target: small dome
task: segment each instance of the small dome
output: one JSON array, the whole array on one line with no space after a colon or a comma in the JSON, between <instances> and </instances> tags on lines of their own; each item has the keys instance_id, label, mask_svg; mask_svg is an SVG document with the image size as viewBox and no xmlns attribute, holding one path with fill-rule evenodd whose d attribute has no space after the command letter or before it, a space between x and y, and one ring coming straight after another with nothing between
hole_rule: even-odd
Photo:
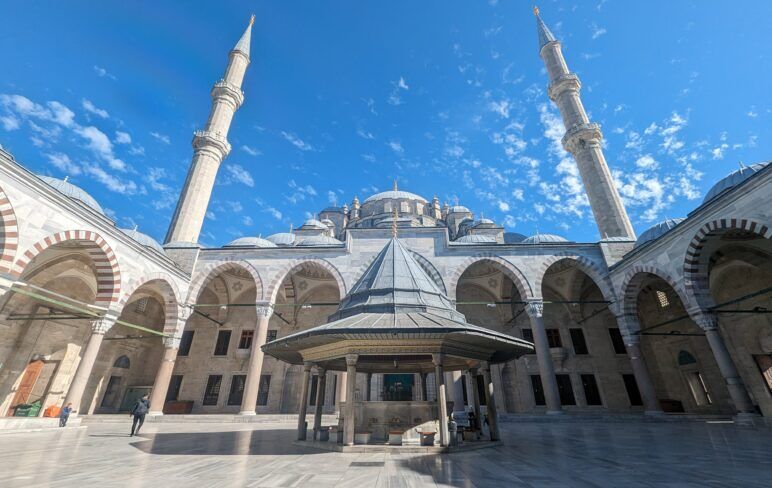
<instances>
[{"instance_id":1,"label":"small dome","mask_svg":"<svg viewBox=\"0 0 772 488\"><path fill-rule=\"evenodd\" d=\"M455 206L450 207L449 212L450 213L471 213L469 209L468 208L464 206L457 205Z\"/></svg>"},{"instance_id":2,"label":"small dome","mask_svg":"<svg viewBox=\"0 0 772 488\"><path fill-rule=\"evenodd\" d=\"M335 225L333 221L329 219L324 219L320 222L323 224L328 227L334 227L334 225Z\"/></svg>"},{"instance_id":3,"label":"small dome","mask_svg":"<svg viewBox=\"0 0 772 488\"><path fill-rule=\"evenodd\" d=\"M495 243L497 242L494 236L483 235L475 234L471 234L460 237L453 242L464 244L478 244Z\"/></svg>"},{"instance_id":4,"label":"small dome","mask_svg":"<svg viewBox=\"0 0 772 488\"><path fill-rule=\"evenodd\" d=\"M278 233L267 237L266 240L273 243L278 246L291 246L295 243L296 235L292 233Z\"/></svg>"},{"instance_id":5,"label":"small dome","mask_svg":"<svg viewBox=\"0 0 772 488\"><path fill-rule=\"evenodd\" d=\"M400 199L417 200L421 202L427 203L427 200L420 196L416 194L404 191L394 190L389 191L381 192L368 197L364 202L365 203L372 202L387 199Z\"/></svg>"},{"instance_id":6,"label":"small dome","mask_svg":"<svg viewBox=\"0 0 772 488\"><path fill-rule=\"evenodd\" d=\"M328 229L326 225L320 221L316 219L310 219L306 220L301 228L306 228L304 229L312 228L317 229L324 230Z\"/></svg>"},{"instance_id":7,"label":"small dome","mask_svg":"<svg viewBox=\"0 0 772 488\"><path fill-rule=\"evenodd\" d=\"M569 242L568 240L561 236L553 234L537 234L526 238L521 242L525 244L537 244L556 243Z\"/></svg>"},{"instance_id":8,"label":"small dome","mask_svg":"<svg viewBox=\"0 0 772 488\"><path fill-rule=\"evenodd\" d=\"M103 215L105 215L104 211L97 201L81 188L66 181L46 176L40 176L40 178L50 186L67 196L89 207Z\"/></svg>"},{"instance_id":9,"label":"small dome","mask_svg":"<svg viewBox=\"0 0 772 488\"><path fill-rule=\"evenodd\" d=\"M245 247L268 248L273 248L278 246L269 240L258 237L241 237L230 242L222 247Z\"/></svg>"},{"instance_id":10,"label":"small dome","mask_svg":"<svg viewBox=\"0 0 772 488\"><path fill-rule=\"evenodd\" d=\"M164 249L156 240L149 236L134 229L119 229L131 238L144 246L149 247L161 253L164 253Z\"/></svg>"},{"instance_id":11,"label":"small dome","mask_svg":"<svg viewBox=\"0 0 772 488\"><path fill-rule=\"evenodd\" d=\"M490 219L484 218L482 218L474 222L473 226L476 227L480 226L487 227L495 227L496 225L494 221Z\"/></svg>"},{"instance_id":12,"label":"small dome","mask_svg":"<svg viewBox=\"0 0 772 488\"><path fill-rule=\"evenodd\" d=\"M753 175L766 167L770 163L768 161L750 165L752 166L744 166L728 175L716 183L707 193L703 201L704 204L733 187L741 183Z\"/></svg>"},{"instance_id":13,"label":"small dome","mask_svg":"<svg viewBox=\"0 0 772 488\"><path fill-rule=\"evenodd\" d=\"M299 247L313 247L334 246L338 246L343 245L343 242L337 239L327 236L321 235L319 236L312 236L304 238L299 240L295 245Z\"/></svg>"},{"instance_id":14,"label":"small dome","mask_svg":"<svg viewBox=\"0 0 772 488\"><path fill-rule=\"evenodd\" d=\"M675 227L680 223L686 219L682 218L677 218L675 219L667 219L654 225L642 233L637 240L634 246L635 248L639 247L647 242L655 240L661 237Z\"/></svg>"},{"instance_id":15,"label":"small dome","mask_svg":"<svg viewBox=\"0 0 772 488\"><path fill-rule=\"evenodd\" d=\"M508 244L515 243L520 243L526 239L525 235L519 233L509 232L504 232L504 242Z\"/></svg>"}]
</instances>

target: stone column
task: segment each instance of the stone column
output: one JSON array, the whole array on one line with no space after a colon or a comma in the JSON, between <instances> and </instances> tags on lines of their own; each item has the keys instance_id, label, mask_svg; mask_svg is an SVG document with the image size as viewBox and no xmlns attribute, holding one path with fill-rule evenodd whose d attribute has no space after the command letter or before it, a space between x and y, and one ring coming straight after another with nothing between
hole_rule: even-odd
<instances>
[{"instance_id":1,"label":"stone column","mask_svg":"<svg viewBox=\"0 0 772 488\"><path fill-rule=\"evenodd\" d=\"M326 370L321 367L317 369L317 392L314 418L313 435L314 440L316 440L321 427L322 421L323 408L325 399L326 383Z\"/></svg>"},{"instance_id":2,"label":"stone column","mask_svg":"<svg viewBox=\"0 0 772 488\"><path fill-rule=\"evenodd\" d=\"M270 319L273 313L273 304L266 302L260 302L256 304L257 320L257 324L251 348L250 356L241 408L240 415L256 415L256 406L262 369L264 354L261 348L265 343Z\"/></svg>"},{"instance_id":3,"label":"stone column","mask_svg":"<svg viewBox=\"0 0 772 488\"><path fill-rule=\"evenodd\" d=\"M306 424L306 419L308 400L310 376L310 372L313 364L309 362L305 362L301 388L299 405L300 403L297 428L298 440L302 441L306 440L307 433Z\"/></svg>"},{"instance_id":4,"label":"stone column","mask_svg":"<svg viewBox=\"0 0 772 488\"><path fill-rule=\"evenodd\" d=\"M481 366L482 366L485 388L486 404L489 428L491 441L496 441L500 439L498 425L497 411L495 403L495 393L491 379L490 364L487 362L483 362Z\"/></svg>"},{"instance_id":5,"label":"stone column","mask_svg":"<svg viewBox=\"0 0 772 488\"><path fill-rule=\"evenodd\" d=\"M422 396L421 400L424 401L428 401L428 390L427 385L428 373L422 373L420 374L421 380L421 392Z\"/></svg>"},{"instance_id":6,"label":"stone column","mask_svg":"<svg viewBox=\"0 0 772 488\"><path fill-rule=\"evenodd\" d=\"M366 393L365 400L369 402L371 400L372 378L372 373L367 373L366 378Z\"/></svg>"},{"instance_id":7,"label":"stone column","mask_svg":"<svg viewBox=\"0 0 772 488\"><path fill-rule=\"evenodd\" d=\"M728 390L738 414L745 415L756 415L756 411L748 393L732 359L723 339L718 329L718 323L717 316L713 313L700 310L690 310L689 314L695 321L705 332L708 341L721 373L725 380Z\"/></svg>"},{"instance_id":8,"label":"stone column","mask_svg":"<svg viewBox=\"0 0 772 488\"><path fill-rule=\"evenodd\" d=\"M82 353L81 358L67 392L63 405L72 404L74 410L78 413L84 391L89 379L102 342L106 333L115 323L118 317L117 313L109 312L105 316L95 319L91 323L91 328L92 332Z\"/></svg>"},{"instance_id":9,"label":"stone column","mask_svg":"<svg viewBox=\"0 0 772 488\"><path fill-rule=\"evenodd\" d=\"M344 445L350 446L354 445L355 429L355 402L356 364L359 356L355 354L348 354L346 357L347 370L346 393L344 421Z\"/></svg>"},{"instance_id":10,"label":"stone column","mask_svg":"<svg viewBox=\"0 0 772 488\"><path fill-rule=\"evenodd\" d=\"M526 309L530 319L541 380L547 407L547 414L561 414L562 410L553 363L544 325L543 316L543 301L540 299L528 300Z\"/></svg>"},{"instance_id":11,"label":"stone column","mask_svg":"<svg viewBox=\"0 0 772 488\"><path fill-rule=\"evenodd\" d=\"M444 358L444 354L433 354L432 357L435 368L437 399L439 413L440 445L446 448L449 444L448 417L444 369L443 366Z\"/></svg>"},{"instance_id":12,"label":"stone column","mask_svg":"<svg viewBox=\"0 0 772 488\"><path fill-rule=\"evenodd\" d=\"M465 407L463 391L464 385L463 387L464 376L461 371L453 371L451 374L453 381L453 399L454 403L453 412L465 412Z\"/></svg>"},{"instance_id":13,"label":"stone column","mask_svg":"<svg viewBox=\"0 0 772 488\"><path fill-rule=\"evenodd\" d=\"M625 348L630 359L635 379L643 400L645 414L650 415L658 415L663 414L657 397L655 388L652 381L639 344L640 340L639 336L625 337Z\"/></svg>"},{"instance_id":14,"label":"stone column","mask_svg":"<svg viewBox=\"0 0 772 488\"><path fill-rule=\"evenodd\" d=\"M347 372L338 373L338 404L342 403L346 401L347 387Z\"/></svg>"},{"instance_id":15,"label":"stone column","mask_svg":"<svg viewBox=\"0 0 772 488\"><path fill-rule=\"evenodd\" d=\"M180 339L176 337L164 338L164 351L162 360L156 375L150 397L150 409L147 415L163 415L163 410L180 343Z\"/></svg>"},{"instance_id":16,"label":"stone column","mask_svg":"<svg viewBox=\"0 0 772 488\"><path fill-rule=\"evenodd\" d=\"M477 368L470 368L468 372L471 384L471 392L468 392L472 399L473 409L475 417L475 425L472 427L479 431L482 431L482 418L479 394L477 386L477 378L478 372Z\"/></svg>"}]
</instances>

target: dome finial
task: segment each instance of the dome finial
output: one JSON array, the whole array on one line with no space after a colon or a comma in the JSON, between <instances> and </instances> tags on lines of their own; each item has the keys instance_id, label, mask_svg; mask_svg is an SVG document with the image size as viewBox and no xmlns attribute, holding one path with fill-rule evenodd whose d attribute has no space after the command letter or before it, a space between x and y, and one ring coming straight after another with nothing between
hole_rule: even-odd
<instances>
[{"instance_id":1,"label":"dome finial","mask_svg":"<svg viewBox=\"0 0 772 488\"><path fill-rule=\"evenodd\" d=\"M249 26L252 26L254 23L255 18L255 14L252 14L249 21Z\"/></svg>"},{"instance_id":2,"label":"dome finial","mask_svg":"<svg viewBox=\"0 0 772 488\"><path fill-rule=\"evenodd\" d=\"M739 166L741 170L746 168L746 166L742 161L738 161Z\"/></svg>"},{"instance_id":3,"label":"dome finial","mask_svg":"<svg viewBox=\"0 0 772 488\"><path fill-rule=\"evenodd\" d=\"M398 191L398 188L397 179L394 179L393 184L393 191Z\"/></svg>"},{"instance_id":4,"label":"dome finial","mask_svg":"<svg viewBox=\"0 0 772 488\"><path fill-rule=\"evenodd\" d=\"M67 176L69 175L65 176L63 180L64 182L68 182L69 176Z\"/></svg>"},{"instance_id":5,"label":"dome finial","mask_svg":"<svg viewBox=\"0 0 772 488\"><path fill-rule=\"evenodd\" d=\"M533 12L536 17L538 17L540 12L538 6L533 6Z\"/></svg>"},{"instance_id":6,"label":"dome finial","mask_svg":"<svg viewBox=\"0 0 772 488\"><path fill-rule=\"evenodd\" d=\"M397 208L394 209L394 210L392 226L392 238L397 238L398 232L397 228L398 212Z\"/></svg>"},{"instance_id":7,"label":"dome finial","mask_svg":"<svg viewBox=\"0 0 772 488\"><path fill-rule=\"evenodd\" d=\"M293 232L293 224L290 224L290 226L289 233L292 234Z\"/></svg>"},{"instance_id":8,"label":"dome finial","mask_svg":"<svg viewBox=\"0 0 772 488\"><path fill-rule=\"evenodd\" d=\"M135 224L133 230L133 231L137 232L135 231L138 231L138 224Z\"/></svg>"}]
</instances>

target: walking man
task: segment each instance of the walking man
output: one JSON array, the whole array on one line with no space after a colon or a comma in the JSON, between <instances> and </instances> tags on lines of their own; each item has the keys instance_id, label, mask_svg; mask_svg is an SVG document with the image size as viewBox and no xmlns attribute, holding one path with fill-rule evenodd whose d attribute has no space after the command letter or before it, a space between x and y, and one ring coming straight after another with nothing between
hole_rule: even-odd
<instances>
[{"instance_id":1,"label":"walking man","mask_svg":"<svg viewBox=\"0 0 772 488\"><path fill-rule=\"evenodd\" d=\"M130 414L133 418L132 426L130 436L138 435L144 421L146 415L149 411L150 404L147 393L142 398L138 400L132 408Z\"/></svg>"},{"instance_id":2,"label":"walking man","mask_svg":"<svg viewBox=\"0 0 772 488\"><path fill-rule=\"evenodd\" d=\"M69 417L71 413L73 413L72 403L69 403L61 409L59 416L59 423L60 427L65 427L67 423Z\"/></svg>"}]
</instances>

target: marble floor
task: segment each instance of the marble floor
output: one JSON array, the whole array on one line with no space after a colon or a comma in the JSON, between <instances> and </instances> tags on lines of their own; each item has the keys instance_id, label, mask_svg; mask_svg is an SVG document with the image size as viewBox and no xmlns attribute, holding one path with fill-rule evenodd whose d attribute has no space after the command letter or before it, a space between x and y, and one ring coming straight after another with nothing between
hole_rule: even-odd
<instances>
[{"instance_id":1,"label":"marble floor","mask_svg":"<svg viewBox=\"0 0 772 488\"><path fill-rule=\"evenodd\" d=\"M740 428L730 424L680 423L615 423L583 422L545 423L504 423L505 446L449 455L402 454L349 454L322 452L292 445L294 433L292 424L209 424L177 423L146 424L140 437L128 437L129 416L124 423L91 424L86 428L0 435L0 487L60 486L79 487L196 487L405 487L525 487L590 486L636 487L641 486L693 487L714 486L769 486L772 473L772 429Z\"/></svg>"}]
</instances>

